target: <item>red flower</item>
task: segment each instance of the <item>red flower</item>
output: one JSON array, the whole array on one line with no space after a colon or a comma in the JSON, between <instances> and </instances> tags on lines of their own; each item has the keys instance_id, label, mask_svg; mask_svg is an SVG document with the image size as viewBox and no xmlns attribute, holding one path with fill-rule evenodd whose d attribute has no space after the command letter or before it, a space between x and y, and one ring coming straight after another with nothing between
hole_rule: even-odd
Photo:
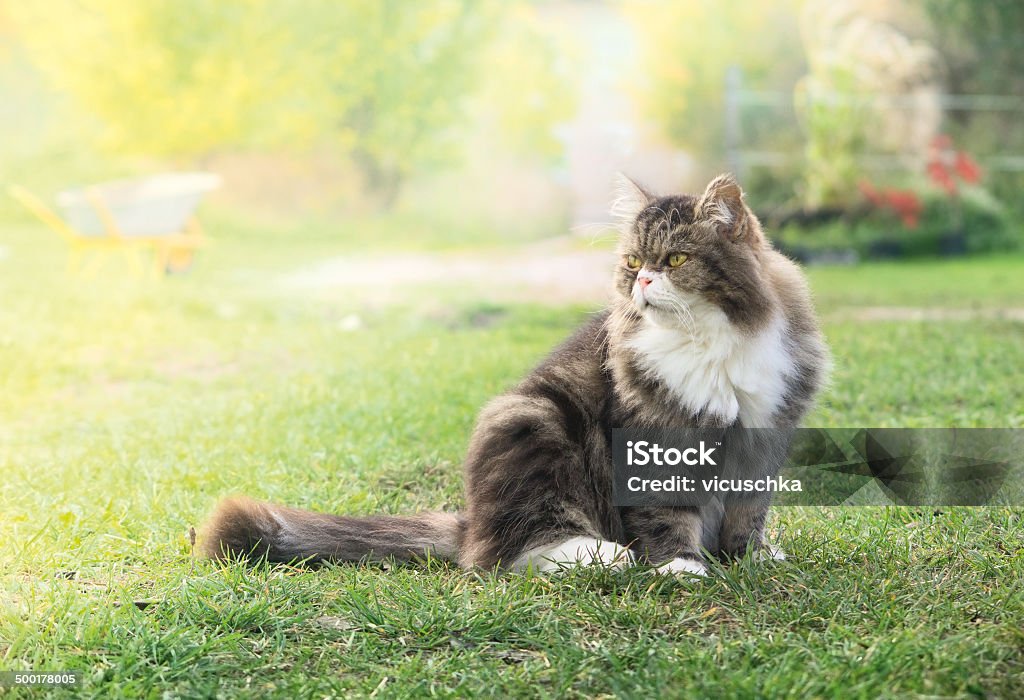
<instances>
[{"instance_id":1,"label":"red flower","mask_svg":"<svg viewBox=\"0 0 1024 700\"><path fill-rule=\"evenodd\" d=\"M982 173L979 165L966 152L960 151L956 153L956 159L954 165L955 172L966 182L974 184L980 181Z\"/></svg>"},{"instance_id":2,"label":"red flower","mask_svg":"<svg viewBox=\"0 0 1024 700\"><path fill-rule=\"evenodd\" d=\"M880 207L884 205L883 199L879 192L866 180L862 180L857 184L860 191L871 203L877 207Z\"/></svg>"},{"instance_id":3,"label":"red flower","mask_svg":"<svg viewBox=\"0 0 1024 700\"><path fill-rule=\"evenodd\" d=\"M979 182L982 176L981 168L971 156L963 151L954 151L952 139L948 135L940 134L931 141L930 157L927 166L927 173L931 181L951 196L955 195L957 191L957 177L964 182L973 184Z\"/></svg>"},{"instance_id":4,"label":"red flower","mask_svg":"<svg viewBox=\"0 0 1024 700\"><path fill-rule=\"evenodd\" d=\"M858 182L858 188L868 201L875 207L883 210L887 209L893 211L900 219L905 227L913 229L918 225L920 215L923 210L923 204L915 192L911 190L901 190L892 188L881 190L877 189L867 181Z\"/></svg>"},{"instance_id":5,"label":"red flower","mask_svg":"<svg viewBox=\"0 0 1024 700\"><path fill-rule=\"evenodd\" d=\"M928 163L927 168L928 175L935 184L951 195L955 193L956 189L956 184L951 174L940 160L933 160Z\"/></svg>"},{"instance_id":6,"label":"red flower","mask_svg":"<svg viewBox=\"0 0 1024 700\"><path fill-rule=\"evenodd\" d=\"M911 228L916 228L919 216L923 208L923 204L915 193L910 190L901 190L891 189L886 192L889 207L900 216L901 220L906 227Z\"/></svg>"}]
</instances>

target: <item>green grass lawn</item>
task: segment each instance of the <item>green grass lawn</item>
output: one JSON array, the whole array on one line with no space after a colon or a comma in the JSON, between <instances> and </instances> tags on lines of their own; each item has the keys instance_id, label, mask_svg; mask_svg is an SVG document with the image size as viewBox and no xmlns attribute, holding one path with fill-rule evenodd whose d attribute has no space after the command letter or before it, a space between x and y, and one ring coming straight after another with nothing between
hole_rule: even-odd
<instances>
[{"instance_id":1,"label":"green grass lawn","mask_svg":"<svg viewBox=\"0 0 1024 700\"><path fill-rule=\"evenodd\" d=\"M236 492L310 508L355 513L460 507L459 463L478 407L512 383L587 314L589 310L432 299L428 290L395 307L359 308L342 298L310 300L274 293L266 282L272 275L338 251L327 238L300 245L295 236L229 234L205 254L194 274L158 283L123 281L114 269L93 280L67 279L59 247L42 230L20 223L0 230L0 568L0 669L82 670L85 688L67 694L161 697L316 697L357 695L592 696L1019 696L1024 690L1024 526L1019 509L786 508L776 511L771 528L791 559L765 567L741 562L698 584L655 576L641 569L620 573L581 571L550 579L463 572L444 564L393 567L341 565L319 569L223 567L190 559L188 528L199 525L219 497ZM850 305L1024 307L1024 258L1014 257L815 270L812 274L837 362L834 383L808 425L1024 427L1024 324L1010 321L863 322L837 312Z\"/></svg>"}]
</instances>

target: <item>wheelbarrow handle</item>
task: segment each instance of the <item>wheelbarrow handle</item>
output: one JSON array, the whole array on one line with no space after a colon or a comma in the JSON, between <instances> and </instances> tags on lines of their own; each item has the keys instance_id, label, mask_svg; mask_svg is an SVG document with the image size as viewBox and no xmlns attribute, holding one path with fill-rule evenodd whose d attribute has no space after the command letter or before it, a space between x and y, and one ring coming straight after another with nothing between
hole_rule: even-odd
<instances>
[{"instance_id":1,"label":"wheelbarrow handle","mask_svg":"<svg viewBox=\"0 0 1024 700\"><path fill-rule=\"evenodd\" d=\"M38 197L26 188L19 185L11 185L8 189L8 194L14 199L24 206L41 221L71 243L77 242L83 237L65 222L58 214L49 207Z\"/></svg>"}]
</instances>

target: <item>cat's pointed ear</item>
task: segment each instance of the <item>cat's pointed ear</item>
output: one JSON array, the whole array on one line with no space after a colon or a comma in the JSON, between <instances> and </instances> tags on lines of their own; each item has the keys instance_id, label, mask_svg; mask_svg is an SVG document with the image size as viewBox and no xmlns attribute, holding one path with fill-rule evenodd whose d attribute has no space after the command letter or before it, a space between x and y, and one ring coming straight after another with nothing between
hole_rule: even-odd
<instances>
[{"instance_id":1,"label":"cat's pointed ear","mask_svg":"<svg viewBox=\"0 0 1024 700\"><path fill-rule=\"evenodd\" d=\"M653 198L644 188L622 173L616 173L614 185L614 195L610 209L610 213L623 229L631 227L639 213L649 205Z\"/></svg>"},{"instance_id":2,"label":"cat's pointed ear","mask_svg":"<svg viewBox=\"0 0 1024 700\"><path fill-rule=\"evenodd\" d=\"M732 174L723 174L711 180L695 209L696 219L711 222L721 234L736 238L742 238L748 230L748 210L743 200L742 190Z\"/></svg>"}]
</instances>

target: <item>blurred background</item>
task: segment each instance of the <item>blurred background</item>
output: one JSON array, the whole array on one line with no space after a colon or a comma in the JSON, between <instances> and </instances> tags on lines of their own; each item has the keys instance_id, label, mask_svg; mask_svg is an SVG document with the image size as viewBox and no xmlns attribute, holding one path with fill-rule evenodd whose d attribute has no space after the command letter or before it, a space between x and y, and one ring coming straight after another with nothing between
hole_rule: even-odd
<instances>
[{"instance_id":1,"label":"blurred background","mask_svg":"<svg viewBox=\"0 0 1024 700\"><path fill-rule=\"evenodd\" d=\"M240 0L218 4L197 0L54 0L43 3L0 3L0 182L24 186L45 202L70 187L167 171L211 171L223 176L223 186L205 201L218 224L212 234L244 237L247 226L291 240L429 250L526 243L555 237L602 238L612 175L618 169L659 191L695 191L716 172L734 170L779 244L802 261L849 262L866 258L951 255L1019 247L1024 204L1018 195L1024 171L1024 7L1012 1L977 3L970 0L701 2L432 0L422 3ZM27 216L24 207L5 198L0 213L11 222Z\"/></svg>"}]
</instances>

